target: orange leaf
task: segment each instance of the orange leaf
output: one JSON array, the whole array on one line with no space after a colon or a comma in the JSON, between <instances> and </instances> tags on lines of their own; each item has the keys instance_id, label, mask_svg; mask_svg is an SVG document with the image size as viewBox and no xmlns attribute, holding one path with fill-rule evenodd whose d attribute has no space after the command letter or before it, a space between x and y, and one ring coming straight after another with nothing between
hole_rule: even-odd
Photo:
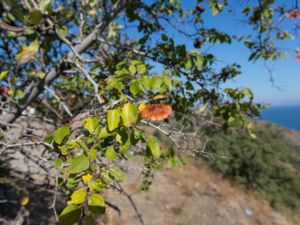
<instances>
[{"instance_id":1,"label":"orange leaf","mask_svg":"<svg viewBox=\"0 0 300 225\"><path fill-rule=\"evenodd\" d=\"M154 121L161 121L167 118L172 114L172 110L171 106L163 104L149 104L144 107L141 112L141 116L142 118Z\"/></svg>"}]
</instances>

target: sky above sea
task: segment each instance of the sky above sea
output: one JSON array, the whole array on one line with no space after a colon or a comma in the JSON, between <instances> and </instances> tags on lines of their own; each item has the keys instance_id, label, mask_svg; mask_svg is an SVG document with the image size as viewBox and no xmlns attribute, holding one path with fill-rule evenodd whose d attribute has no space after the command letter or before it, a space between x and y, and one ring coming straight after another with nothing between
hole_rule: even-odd
<instances>
[{"instance_id":1,"label":"sky above sea","mask_svg":"<svg viewBox=\"0 0 300 225\"><path fill-rule=\"evenodd\" d=\"M278 45L290 54L284 59L271 62L267 62L260 60L253 62L249 62L248 58L250 54L249 50L241 43L235 41L231 44L218 44L213 46L209 46L209 49L200 49L215 54L221 64L232 63L236 62L241 65L242 74L238 77L226 84L225 87L236 87L240 88L249 87L254 93L256 102L267 103L273 106L279 106L300 105L300 61L295 60L295 49L299 47L300 40L300 36L293 41L289 40L283 42ZM228 32L231 34L241 35L251 33L251 29L242 21L243 15L238 11L244 7L240 5L240 1L230 1L232 6L238 10L234 13L230 13L226 11L217 16L212 16L207 3L200 4L206 9L202 16L206 22L207 27L214 28L224 32ZM188 49L193 49L193 42L175 33L171 34L167 33L175 39L177 44L186 44ZM300 24L300 19L286 21L286 29L290 30L296 23ZM288 8L292 9L294 1L288 1L278 0L275 4L283 4ZM185 8L195 8L195 1L181 1ZM274 82L269 81L271 75ZM187 31L190 28L186 27Z\"/></svg>"}]
</instances>

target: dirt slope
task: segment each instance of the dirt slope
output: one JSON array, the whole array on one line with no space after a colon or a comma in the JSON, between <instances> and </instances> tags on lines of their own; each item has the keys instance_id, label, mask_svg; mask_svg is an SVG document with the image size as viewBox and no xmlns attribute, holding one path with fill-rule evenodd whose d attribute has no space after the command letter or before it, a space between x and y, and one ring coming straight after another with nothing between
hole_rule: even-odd
<instances>
[{"instance_id":1,"label":"dirt slope","mask_svg":"<svg viewBox=\"0 0 300 225\"><path fill-rule=\"evenodd\" d=\"M137 181L141 180L133 174L133 178L124 183L124 189L131 195L139 210L146 225L236 225L293 225L300 224L292 221L285 216L271 208L266 200L260 199L251 193L247 193L238 185L223 179L200 163L190 162L186 165L172 170L166 170L157 174L155 181L149 192L144 193L138 192ZM112 209L108 209L105 222L102 224L114 224L131 225L140 224L137 216L126 197L122 196L116 192L110 192L107 196L108 200L119 206L122 212L121 217Z\"/></svg>"}]
</instances>

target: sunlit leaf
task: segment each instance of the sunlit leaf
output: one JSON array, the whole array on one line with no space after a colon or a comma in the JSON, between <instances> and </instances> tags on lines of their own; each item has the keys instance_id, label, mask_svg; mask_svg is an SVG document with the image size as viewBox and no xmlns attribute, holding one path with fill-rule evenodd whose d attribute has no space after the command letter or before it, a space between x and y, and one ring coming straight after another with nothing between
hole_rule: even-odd
<instances>
[{"instance_id":1,"label":"sunlit leaf","mask_svg":"<svg viewBox=\"0 0 300 225\"><path fill-rule=\"evenodd\" d=\"M159 143L157 138L153 136L149 138L148 142L148 146L150 149L152 154L155 158L159 158L161 154Z\"/></svg>"},{"instance_id":2,"label":"sunlit leaf","mask_svg":"<svg viewBox=\"0 0 300 225\"><path fill-rule=\"evenodd\" d=\"M85 199L87 194L86 190L82 187L78 189L73 192L71 196L71 200L69 201L68 202L69 205L75 204L79 204L83 203Z\"/></svg>"},{"instance_id":3,"label":"sunlit leaf","mask_svg":"<svg viewBox=\"0 0 300 225\"><path fill-rule=\"evenodd\" d=\"M91 149L89 152L89 156L90 160L95 160L97 157L97 150L95 149Z\"/></svg>"},{"instance_id":4,"label":"sunlit leaf","mask_svg":"<svg viewBox=\"0 0 300 225\"><path fill-rule=\"evenodd\" d=\"M70 127L66 126L62 126L64 127L61 127L55 130L52 134L53 139L56 143L60 145L62 143L66 136L68 136L70 133Z\"/></svg>"},{"instance_id":5,"label":"sunlit leaf","mask_svg":"<svg viewBox=\"0 0 300 225\"><path fill-rule=\"evenodd\" d=\"M88 199L88 209L93 213L97 214L101 214L105 212L105 201L103 197L99 194L94 193L90 195Z\"/></svg>"},{"instance_id":6,"label":"sunlit leaf","mask_svg":"<svg viewBox=\"0 0 300 225\"><path fill-rule=\"evenodd\" d=\"M113 146L109 146L106 151L105 153L105 157L109 160L111 161L115 159L117 156L117 155L116 151L115 151Z\"/></svg>"},{"instance_id":7,"label":"sunlit leaf","mask_svg":"<svg viewBox=\"0 0 300 225\"><path fill-rule=\"evenodd\" d=\"M84 155L83 154L78 156L77 156L72 159L70 167L68 169L69 173L74 174L76 174L84 171L88 169L89 167L89 162L88 158Z\"/></svg>"},{"instance_id":8,"label":"sunlit leaf","mask_svg":"<svg viewBox=\"0 0 300 225\"><path fill-rule=\"evenodd\" d=\"M7 75L9 72L10 71L6 70L1 72L0 73L0 81L5 79Z\"/></svg>"},{"instance_id":9,"label":"sunlit leaf","mask_svg":"<svg viewBox=\"0 0 300 225\"><path fill-rule=\"evenodd\" d=\"M124 126L129 127L135 123L137 118L138 113L138 109L137 108L134 104L130 103L125 103L121 110L121 116Z\"/></svg>"},{"instance_id":10,"label":"sunlit leaf","mask_svg":"<svg viewBox=\"0 0 300 225\"><path fill-rule=\"evenodd\" d=\"M113 167L108 170L108 171L110 175L116 179L123 181L125 178L125 176L123 172L120 168L114 167Z\"/></svg>"},{"instance_id":11,"label":"sunlit leaf","mask_svg":"<svg viewBox=\"0 0 300 225\"><path fill-rule=\"evenodd\" d=\"M90 117L86 119L85 119L84 123L83 123L85 127L90 133L90 134L94 134L98 132L99 130L99 119L96 117Z\"/></svg>"},{"instance_id":12,"label":"sunlit leaf","mask_svg":"<svg viewBox=\"0 0 300 225\"><path fill-rule=\"evenodd\" d=\"M114 110L109 110L107 115L107 119L108 129L111 131L115 130L119 125L120 121L120 113L119 109L112 109Z\"/></svg>"}]
</instances>

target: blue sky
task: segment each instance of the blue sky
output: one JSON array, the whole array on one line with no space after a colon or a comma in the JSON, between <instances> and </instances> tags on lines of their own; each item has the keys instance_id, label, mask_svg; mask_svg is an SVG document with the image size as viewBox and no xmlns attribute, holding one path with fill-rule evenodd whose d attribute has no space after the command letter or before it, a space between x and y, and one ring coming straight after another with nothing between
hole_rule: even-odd
<instances>
[{"instance_id":1,"label":"blue sky","mask_svg":"<svg viewBox=\"0 0 300 225\"><path fill-rule=\"evenodd\" d=\"M268 67L273 69L272 73L275 81L275 88L272 84L267 67L263 61L252 62L248 62L249 50L241 43L234 42L232 45L224 45L218 44L209 49L210 52L216 55L218 59L226 63L236 62L241 65L242 74L232 82L227 83L226 86L235 87L248 87L252 89L255 95L255 99L257 102L268 103L272 106L289 105L300 105L300 62L294 59L296 53L293 51L296 49L299 42L299 37L296 37L295 41L285 41L281 46L289 52L289 56L285 59L267 63ZM222 31L237 34L243 34L251 32L251 29L237 19L242 18L238 12L234 18L229 12L224 12L217 16L212 16L207 5L204 3L202 4L207 10L203 13L203 17L208 27L216 28ZM193 43L174 33L173 36L177 43L185 43L189 49L192 48ZM182 1L185 7L192 8L195 6L195 1ZM300 19L288 21L291 25L297 22L300 24Z\"/></svg>"}]
</instances>

